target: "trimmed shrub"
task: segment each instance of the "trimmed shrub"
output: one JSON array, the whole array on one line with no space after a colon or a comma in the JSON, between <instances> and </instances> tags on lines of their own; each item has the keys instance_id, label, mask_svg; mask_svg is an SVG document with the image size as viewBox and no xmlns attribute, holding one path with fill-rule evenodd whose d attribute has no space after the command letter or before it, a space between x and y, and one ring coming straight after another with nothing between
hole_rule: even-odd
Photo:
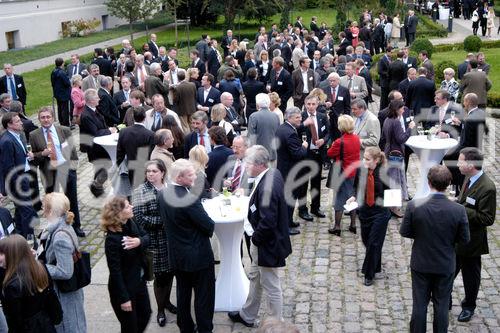
<instances>
[{"instance_id":1,"label":"trimmed shrub","mask_svg":"<svg viewBox=\"0 0 500 333\"><path fill-rule=\"evenodd\" d=\"M417 38L413 43L411 46L411 51L412 51L418 54L419 53L424 50L428 52L428 57L431 58L434 51L434 47L433 45L428 39L424 38Z\"/></svg>"},{"instance_id":2,"label":"trimmed shrub","mask_svg":"<svg viewBox=\"0 0 500 333\"><path fill-rule=\"evenodd\" d=\"M435 68L435 82L437 86L440 86L441 82L444 80L444 76L443 71L447 68L452 68L457 74L457 68L458 66L453 62L449 60L444 60L446 61L439 62Z\"/></svg>"},{"instance_id":3,"label":"trimmed shrub","mask_svg":"<svg viewBox=\"0 0 500 333\"><path fill-rule=\"evenodd\" d=\"M481 38L477 36L471 35L464 39L463 46L464 44L464 50L468 52L479 52L480 48L481 50L482 43Z\"/></svg>"}]
</instances>

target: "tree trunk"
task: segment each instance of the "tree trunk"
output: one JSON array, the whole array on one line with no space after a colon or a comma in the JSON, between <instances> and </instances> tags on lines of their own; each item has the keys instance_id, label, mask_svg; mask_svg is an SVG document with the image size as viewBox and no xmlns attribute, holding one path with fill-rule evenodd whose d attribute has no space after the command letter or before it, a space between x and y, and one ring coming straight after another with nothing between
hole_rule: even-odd
<instances>
[{"instance_id":1,"label":"tree trunk","mask_svg":"<svg viewBox=\"0 0 500 333\"><path fill-rule=\"evenodd\" d=\"M130 41L132 45L133 39L133 26L132 28L133 22L131 21L129 21L129 25Z\"/></svg>"},{"instance_id":2,"label":"tree trunk","mask_svg":"<svg viewBox=\"0 0 500 333\"><path fill-rule=\"evenodd\" d=\"M177 11L178 10L174 9L174 21L175 37L175 46L177 49L178 45L178 28L177 15Z\"/></svg>"}]
</instances>

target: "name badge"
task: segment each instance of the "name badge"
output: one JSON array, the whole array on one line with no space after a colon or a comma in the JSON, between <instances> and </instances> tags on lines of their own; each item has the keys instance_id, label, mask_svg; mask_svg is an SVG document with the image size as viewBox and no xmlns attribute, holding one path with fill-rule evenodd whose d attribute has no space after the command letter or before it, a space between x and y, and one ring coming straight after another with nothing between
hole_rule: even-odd
<instances>
[{"instance_id":1,"label":"name badge","mask_svg":"<svg viewBox=\"0 0 500 333\"><path fill-rule=\"evenodd\" d=\"M61 148L64 149L67 147L68 147L68 142L66 141L61 144Z\"/></svg>"},{"instance_id":2,"label":"name badge","mask_svg":"<svg viewBox=\"0 0 500 333\"><path fill-rule=\"evenodd\" d=\"M21 88L22 86L21 82L20 84L17 85L18 88Z\"/></svg>"},{"instance_id":3,"label":"name badge","mask_svg":"<svg viewBox=\"0 0 500 333\"><path fill-rule=\"evenodd\" d=\"M343 96L339 96L336 98L340 101L343 101L344 100Z\"/></svg>"},{"instance_id":4,"label":"name badge","mask_svg":"<svg viewBox=\"0 0 500 333\"><path fill-rule=\"evenodd\" d=\"M10 235L14 230L14 225L12 223L7 227L7 231L9 232Z\"/></svg>"},{"instance_id":5,"label":"name badge","mask_svg":"<svg viewBox=\"0 0 500 333\"><path fill-rule=\"evenodd\" d=\"M327 128L324 126L323 126L321 127L321 131L323 131Z\"/></svg>"},{"instance_id":6,"label":"name badge","mask_svg":"<svg viewBox=\"0 0 500 333\"><path fill-rule=\"evenodd\" d=\"M478 70L478 71L482 72L483 71L480 67Z\"/></svg>"},{"instance_id":7,"label":"name badge","mask_svg":"<svg viewBox=\"0 0 500 333\"><path fill-rule=\"evenodd\" d=\"M411 117L407 117L406 120L406 122L411 122L412 120L412 118Z\"/></svg>"},{"instance_id":8,"label":"name badge","mask_svg":"<svg viewBox=\"0 0 500 333\"><path fill-rule=\"evenodd\" d=\"M407 67L410 68L412 67L412 64L407 64Z\"/></svg>"},{"instance_id":9,"label":"name badge","mask_svg":"<svg viewBox=\"0 0 500 333\"><path fill-rule=\"evenodd\" d=\"M452 123L452 119L450 118L449 118L445 120L445 123L448 124Z\"/></svg>"},{"instance_id":10,"label":"name badge","mask_svg":"<svg viewBox=\"0 0 500 333\"><path fill-rule=\"evenodd\" d=\"M358 86L353 86L355 87L352 89L357 90L360 88Z\"/></svg>"},{"instance_id":11,"label":"name badge","mask_svg":"<svg viewBox=\"0 0 500 333\"><path fill-rule=\"evenodd\" d=\"M313 77L310 77L309 80L312 81L313 79Z\"/></svg>"},{"instance_id":12,"label":"name badge","mask_svg":"<svg viewBox=\"0 0 500 333\"><path fill-rule=\"evenodd\" d=\"M470 204L471 205L475 206L476 200L470 197L467 197L466 199L466 203Z\"/></svg>"},{"instance_id":13,"label":"name badge","mask_svg":"<svg viewBox=\"0 0 500 333\"><path fill-rule=\"evenodd\" d=\"M256 207L254 203L250 208L251 213L254 213L256 211Z\"/></svg>"},{"instance_id":14,"label":"name badge","mask_svg":"<svg viewBox=\"0 0 500 333\"><path fill-rule=\"evenodd\" d=\"M278 85L280 86L284 84L283 83L282 81L278 81L277 84Z\"/></svg>"},{"instance_id":15,"label":"name badge","mask_svg":"<svg viewBox=\"0 0 500 333\"><path fill-rule=\"evenodd\" d=\"M209 97L208 102L213 103L214 101L211 97L210 99Z\"/></svg>"}]
</instances>

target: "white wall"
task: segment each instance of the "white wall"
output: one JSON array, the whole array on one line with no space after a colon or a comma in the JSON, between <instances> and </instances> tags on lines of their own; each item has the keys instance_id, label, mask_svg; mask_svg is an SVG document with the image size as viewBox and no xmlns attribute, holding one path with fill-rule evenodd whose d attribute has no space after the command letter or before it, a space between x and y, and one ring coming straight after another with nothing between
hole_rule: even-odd
<instances>
[{"instance_id":1,"label":"white wall","mask_svg":"<svg viewBox=\"0 0 500 333\"><path fill-rule=\"evenodd\" d=\"M7 51L7 41L5 32L19 30L16 40L16 47L28 47L56 40L61 38L61 22L77 20L78 19L89 19L96 18L102 21L102 14L107 16L108 12L103 0L56 0L34 1L22 1L0 0L0 51ZM108 28L114 27L125 22L110 16L108 19ZM102 22L100 26L95 30L102 30Z\"/></svg>"}]
</instances>

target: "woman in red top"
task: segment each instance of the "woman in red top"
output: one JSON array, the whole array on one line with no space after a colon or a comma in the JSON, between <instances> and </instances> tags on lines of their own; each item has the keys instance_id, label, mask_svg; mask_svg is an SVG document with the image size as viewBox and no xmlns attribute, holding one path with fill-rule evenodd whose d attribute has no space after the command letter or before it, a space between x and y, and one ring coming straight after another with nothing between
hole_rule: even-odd
<instances>
[{"instance_id":1,"label":"woman in red top","mask_svg":"<svg viewBox=\"0 0 500 333\"><path fill-rule=\"evenodd\" d=\"M72 124L80 124L80 116L85 106L84 94L81 88L82 82L82 76L78 74L72 76L71 81L72 86L71 95L71 99L74 105L73 112L73 119Z\"/></svg>"},{"instance_id":2,"label":"woman in red top","mask_svg":"<svg viewBox=\"0 0 500 333\"><path fill-rule=\"evenodd\" d=\"M355 134L353 134L355 127L354 119L348 115L341 115L338 119L338 129L342 134L341 138L334 141L327 153L328 157L340 163L336 170L334 165L333 175L339 174L338 169L341 166L342 174L338 177L334 177L338 180L334 187L336 191L334 208L335 212L335 227L328 230L329 233L339 236L341 235L341 222L344 206L349 198L354 195L354 178L357 170L360 164L360 138ZM351 223L349 228L349 232L356 233L355 215L355 211L351 211ZM341 154L341 149L343 150Z\"/></svg>"},{"instance_id":3,"label":"woman in red top","mask_svg":"<svg viewBox=\"0 0 500 333\"><path fill-rule=\"evenodd\" d=\"M358 39L359 33L359 29L358 24L355 20L354 22L352 22L350 30L351 30L352 36L352 45L355 49L358 44L359 38Z\"/></svg>"}]
</instances>

